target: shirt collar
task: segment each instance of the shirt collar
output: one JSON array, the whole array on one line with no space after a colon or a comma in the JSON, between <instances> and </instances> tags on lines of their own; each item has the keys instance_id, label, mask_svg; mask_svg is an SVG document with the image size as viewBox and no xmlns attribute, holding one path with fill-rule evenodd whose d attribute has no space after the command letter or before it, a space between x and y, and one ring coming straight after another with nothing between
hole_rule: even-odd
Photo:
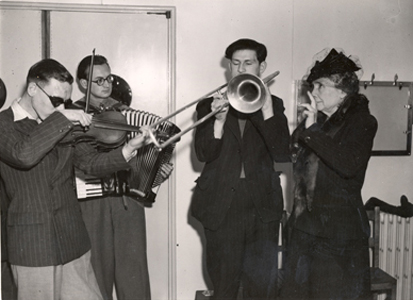
<instances>
[{"instance_id":1,"label":"shirt collar","mask_svg":"<svg viewBox=\"0 0 413 300\"><path fill-rule=\"evenodd\" d=\"M39 124L39 120L35 118L26 111L19 103L21 99L21 98L14 100L12 104L11 103L11 108L13 112L14 116L14 122L16 122L22 120L26 118L37 121Z\"/></svg>"}]
</instances>

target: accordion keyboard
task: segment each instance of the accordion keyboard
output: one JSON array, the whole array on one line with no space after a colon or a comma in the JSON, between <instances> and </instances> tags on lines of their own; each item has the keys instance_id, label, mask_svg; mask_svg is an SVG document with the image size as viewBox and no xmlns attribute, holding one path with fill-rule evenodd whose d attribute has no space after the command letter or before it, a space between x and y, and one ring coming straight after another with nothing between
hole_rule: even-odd
<instances>
[{"instance_id":1,"label":"accordion keyboard","mask_svg":"<svg viewBox=\"0 0 413 300\"><path fill-rule=\"evenodd\" d=\"M77 169L75 169L75 180L77 196L78 199L92 198L101 196L103 195L103 191L102 182L100 178L97 178L93 176L87 175L81 171Z\"/></svg>"}]
</instances>

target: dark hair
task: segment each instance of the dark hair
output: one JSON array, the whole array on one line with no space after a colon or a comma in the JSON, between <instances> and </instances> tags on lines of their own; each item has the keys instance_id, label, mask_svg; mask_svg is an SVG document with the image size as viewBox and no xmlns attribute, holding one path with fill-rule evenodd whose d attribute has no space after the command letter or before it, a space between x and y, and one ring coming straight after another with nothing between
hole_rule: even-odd
<instances>
[{"instance_id":1,"label":"dark hair","mask_svg":"<svg viewBox=\"0 0 413 300\"><path fill-rule=\"evenodd\" d=\"M89 69L91 63L92 57L93 56L89 55L82 59L78 66L77 73L77 79L88 79ZM100 55L95 55L93 62L93 65L102 65L107 64L109 67L109 64L107 60L104 56Z\"/></svg>"},{"instance_id":2,"label":"dark hair","mask_svg":"<svg viewBox=\"0 0 413 300\"><path fill-rule=\"evenodd\" d=\"M359 90L359 80L357 76L354 72L344 72L346 73L333 74L327 77L335 83L335 87L343 91L348 95L358 94Z\"/></svg>"},{"instance_id":3,"label":"dark hair","mask_svg":"<svg viewBox=\"0 0 413 300\"><path fill-rule=\"evenodd\" d=\"M259 62L260 63L261 63L266 60L267 52L266 46L254 40L248 39L239 39L228 46L225 52L225 57L230 60L232 59L233 53L239 50L252 50L256 52L257 58Z\"/></svg>"},{"instance_id":4,"label":"dark hair","mask_svg":"<svg viewBox=\"0 0 413 300\"><path fill-rule=\"evenodd\" d=\"M68 70L61 64L55 60L51 59L43 59L31 67L28 73L26 81L28 85L31 82L49 82L50 79L53 78L61 82L67 82L72 85L74 79Z\"/></svg>"}]
</instances>

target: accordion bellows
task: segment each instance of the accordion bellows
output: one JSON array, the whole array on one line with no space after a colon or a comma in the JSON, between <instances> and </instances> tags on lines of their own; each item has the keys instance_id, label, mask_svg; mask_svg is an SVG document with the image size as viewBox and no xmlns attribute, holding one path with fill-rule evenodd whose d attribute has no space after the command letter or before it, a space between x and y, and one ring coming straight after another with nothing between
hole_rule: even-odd
<instances>
[{"instance_id":1,"label":"accordion bellows","mask_svg":"<svg viewBox=\"0 0 413 300\"><path fill-rule=\"evenodd\" d=\"M175 146L175 142L160 150L155 145L150 144L137 150L137 155L129 162L133 167L129 170L120 171L104 178L98 178L86 175L81 170L75 170L76 180L76 190L78 199L86 199L112 195L126 195L139 200L143 200L150 196L152 188L160 185L163 181L160 171L160 166L170 162ZM121 110L129 125L139 126L150 125L160 120L162 117L147 112L131 109ZM180 132L179 128L168 120L159 124L154 128L157 139L161 142ZM138 132L129 132L128 139L133 138Z\"/></svg>"}]
</instances>

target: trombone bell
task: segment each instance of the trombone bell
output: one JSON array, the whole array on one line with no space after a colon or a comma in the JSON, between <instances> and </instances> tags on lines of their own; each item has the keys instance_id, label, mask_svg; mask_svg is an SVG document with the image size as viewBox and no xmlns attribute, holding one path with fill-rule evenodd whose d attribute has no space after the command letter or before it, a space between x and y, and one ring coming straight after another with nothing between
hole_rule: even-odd
<instances>
[{"instance_id":1,"label":"trombone bell","mask_svg":"<svg viewBox=\"0 0 413 300\"><path fill-rule=\"evenodd\" d=\"M240 74L235 77L228 83L227 90L227 98L231 106L238 111L244 113L253 113L261 109L264 104L266 96L266 91L264 82L258 77L252 74Z\"/></svg>"}]
</instances>

